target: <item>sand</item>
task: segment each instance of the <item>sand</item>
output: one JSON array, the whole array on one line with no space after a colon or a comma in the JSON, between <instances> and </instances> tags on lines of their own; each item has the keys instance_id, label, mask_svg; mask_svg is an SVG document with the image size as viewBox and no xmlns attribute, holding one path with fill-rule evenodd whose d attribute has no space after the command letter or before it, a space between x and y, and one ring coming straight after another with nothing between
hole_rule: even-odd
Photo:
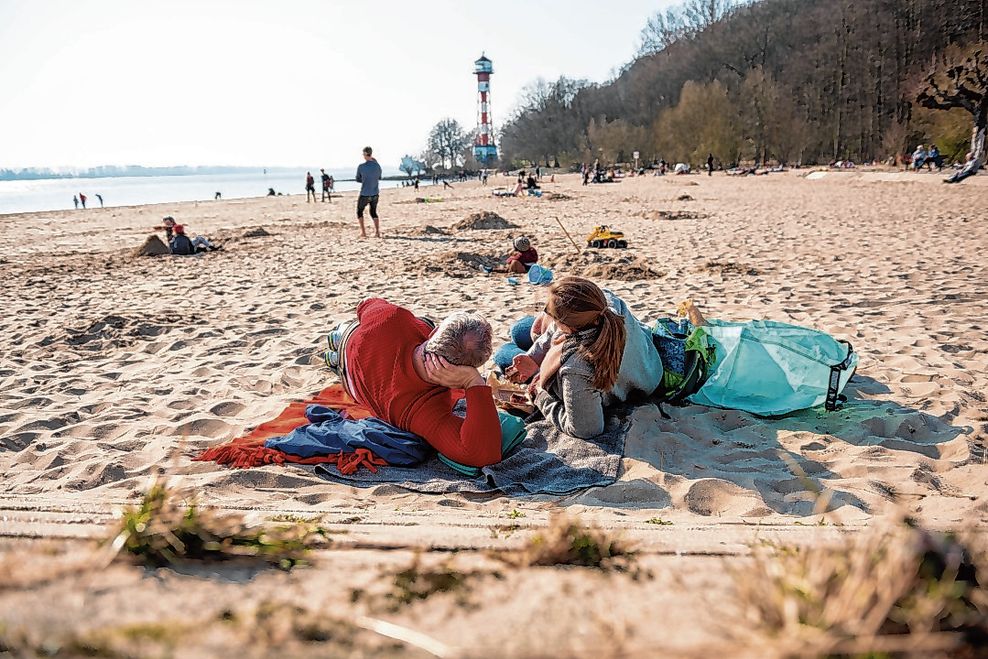
<instances>
[{"instance_id":1,"label":"sand","mask_svg":"<svg viewBox=\"0 0 988 659\"><path fill-rule=\"evenodd\" d=\"M121 565L0 591L0 626L54 635L171 617L191 624L273 599L341 615L349 611L351 589L372 587L426 546L430 562L455 556L463 565L484 565L483 549L520 545L558 508L636 541L653 579L545 568L511 569L504 578L485 577L471 604L446 595L380 616L445 640L453 655L638 654L697 651L725 643L716 621L729 611L723 560L741 562L756 537L817 544L866 528L894 502L935 528L988 528L988 402L988 175L951 187L926 174L832 173L811 180L797 172L757 177L646 177L584 188L573 175L543 185L552 197L495 199L476 181L434 193L443 203L415 204L415 189L386 191L380 204L384 239L358 241L352 196L311 205L298 196L0 216L5 312L0 318L0 494L1 552L10 558L27 549L39 561L39 541L56 555L78 553L158 472L177 476L209 505L263 519L282 513L323 516L348 541L382 542L399 549L328 551L313 568L284 573L211 568L149 580L141 570ZM643 321L674 313L678 301L692 295L707 316L738 320L769 318L817 327L851 341L862 358L842 412L811 410L776 420L697 406L635 412L620 478L614 485L561 498L494 499L418 495L387 486L364 490L327 483L299 466L235 471L189 460L192 455L276 415L288 402L314 393L331 381L318 355L326 328L350 316L361 298L380 295L434 318L461 307L485 313L503 338L514 318L541 308L543 289L485 273L476 265L508 250L516 235L527 235L556 274L591 275L623 297ZM223 251L196 257L133 255L166 214L224 245ZM553 218L559 218L579 244L597 223L626 232L629 248L578 254ZM518 228L456 229L470 214L491 211ZM195 648L240 646L250 655L249 636L231 634ZM364 651L396 651L357 643Z\"/></svg>"}]
</instances>

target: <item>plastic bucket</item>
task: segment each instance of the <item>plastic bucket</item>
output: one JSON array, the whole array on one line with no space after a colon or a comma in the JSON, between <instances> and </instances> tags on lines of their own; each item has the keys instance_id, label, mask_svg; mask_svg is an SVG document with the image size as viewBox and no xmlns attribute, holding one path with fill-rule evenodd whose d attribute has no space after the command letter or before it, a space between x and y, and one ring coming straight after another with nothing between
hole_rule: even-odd
<instances>
[{"instance_id":1,"label":"plastic bucket","mask_svg":"<svg viewBox=\"0 0 988 659\"><path fill-rule=\"evenodd\" d=\"M553 278L553 271L534 263L528 271L528 278L530 283L537 285L546 285L552 282Z\"/></svg>"}]
</instances>

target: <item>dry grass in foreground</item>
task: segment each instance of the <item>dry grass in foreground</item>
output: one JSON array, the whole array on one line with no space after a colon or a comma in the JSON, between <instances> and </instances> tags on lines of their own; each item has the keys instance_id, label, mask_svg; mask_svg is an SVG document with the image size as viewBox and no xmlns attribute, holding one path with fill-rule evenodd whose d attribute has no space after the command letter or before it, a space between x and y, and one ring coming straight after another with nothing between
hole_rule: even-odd
<instances>
[{"instance_id":1,"label":"dry grass in foreground","mask_svg":"<svg viewBox=\"0 0 988 659\"><path fill-rule=\"evenodd\" d=\"M568 565L594 568L604 570L624 571L631 568L635 560L635 552L625 543L618 538L612 537L602 530L583 526L579 521L562 514L554 516L546 533L535 535L522 551L499 556L506 561L527 566L563 566Z\"/></svg>"},{"instance_id":2,"label":"dry grass in foreground","mask_svg":"<svg viewBox=\"0 0 988 659\"><path fill-rule=\"evenodd\" d=\"M328 542L328 532L316 523L308 521L277 525L247 526L239 516L215 513L199 507L194 499L184 500L181 494L159 480L152 483L139 505L126 508L113 534L111 543L114 553L124 550L151 568L172 565L191 560L223 560L237 558L259 559L289 570L301 561L305 553Z\"/></svg>"},{"instance_id":3,"label":"dry grass in foreground","mask_svg":"<svg viewBox=\"0 0 988 659\"><path fill-rule=\"evenodd\" d=\"M988 657L988 592L978 580L988 574L984 560L950 534L931 533L905 521L852 538L844 546L800 548L766 543L754 548L754 566L730 566L743 619L729 632L736 637L750 629L771 639L771 645L785 654L890 656L917 652L929 657L942 653L963 657Z\"/></svg>"}]
</instances>

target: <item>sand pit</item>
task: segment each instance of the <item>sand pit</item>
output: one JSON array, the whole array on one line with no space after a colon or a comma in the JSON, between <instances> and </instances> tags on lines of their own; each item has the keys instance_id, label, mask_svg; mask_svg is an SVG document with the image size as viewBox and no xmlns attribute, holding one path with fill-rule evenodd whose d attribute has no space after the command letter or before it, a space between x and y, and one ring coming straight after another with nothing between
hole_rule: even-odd
<instances>
[{"instance_id":1,"label":"sand pit","mask_svg":"<svg viewBox=\"0 0 988 659\"><path fill-rule=\"evenodd\" d=\"M541 263L553 270L556 277L567 275L579 276L597 280L626 281L658 279L665 276L646 259L623 250L586 249L578 255L570 252L544 258Z\"/></svg>"},{"instance_id":2,"label":"sand pit","mask_svg":"<svg viewBox=\"0 0 988 659\"><path fill-rule=\"evenodd\" d=\"M742 275L747 276L756 276L761 274L759 270L753 267L731 261L720 261L712 260L704 263L701 269L709 272L716 273L721 275L736 276Z\"/></svg>"},{"instance_id":3,"label":"sand pit","mask_svg":"<svg viewBox=\"0 0 988 659\"><path fill-rule=\"evenodd\" d=\"M483 211L470 214L462 220L452 226L452 229L460 231L465 230L491 230L512 229L519 228L518 225L512 223L506 220L495 212L487 211Z\"/></svg>"},{"instance_id":4,"label":"sand pit","mask_svg":"<svg viewBox=\"0 0 988 659\"><path fill-rule=\"evenodd\" d=\"M694 219L706 219L708 215L700 212L680 210L642 210L637 215L646 219L653 220L663 220L674 221Z\"/></svg>"},{"instance_id":5,"label":"sand pit","mask_svg":"<svg viewBox=\"0 0 988 659\"><path fill-rule=\"evenodd\" d=\"M500 263L498 256L494 254L483 254L460 251L444 251L429 256L425 262L402 264L398 271L419 276L435 276L440 275L457 279L488 275L482 267L494 267Z\"/></svg>"},{"instance_id":6,"label":"sand pit","mask_svg":"<svg viewBox=\"0 0 988 659\"><path fill-rule=\"evenodd\" d=\"M243 238L255 238L268 237L273 235L263 228L258 226L247 230L242 235Z\"/></svg>"},{"instance_id":7,"label":"sand pit","mask_svg":"<svg viewBox=\"0 0 988 659\"><path fill-rule=\"evenodd\" d=\"M145 256L153 256L166 255L170 254L170 249L158 236L152 234L147 237L142 245L134 249L133 255L138 257Z\"/></svg>"}]
</instances>

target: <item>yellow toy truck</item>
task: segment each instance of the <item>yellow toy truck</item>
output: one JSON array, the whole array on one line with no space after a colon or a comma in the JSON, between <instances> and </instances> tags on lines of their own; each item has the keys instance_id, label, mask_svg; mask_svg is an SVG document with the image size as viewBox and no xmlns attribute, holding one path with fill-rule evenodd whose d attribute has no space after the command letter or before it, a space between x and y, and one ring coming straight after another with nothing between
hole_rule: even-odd
<instances>
[{"instance_id":1,"label":"yellow toy truck","mask_svg":"<svg viewBox=\"0 0 988 659\"><path fill-rule=\"evenodd\" d=\"M612 230L607 225L596 226L593 231L587 238L587 247L600 248L626 248L628 245L623 232Z\"/></svg>"}]
</instances>

